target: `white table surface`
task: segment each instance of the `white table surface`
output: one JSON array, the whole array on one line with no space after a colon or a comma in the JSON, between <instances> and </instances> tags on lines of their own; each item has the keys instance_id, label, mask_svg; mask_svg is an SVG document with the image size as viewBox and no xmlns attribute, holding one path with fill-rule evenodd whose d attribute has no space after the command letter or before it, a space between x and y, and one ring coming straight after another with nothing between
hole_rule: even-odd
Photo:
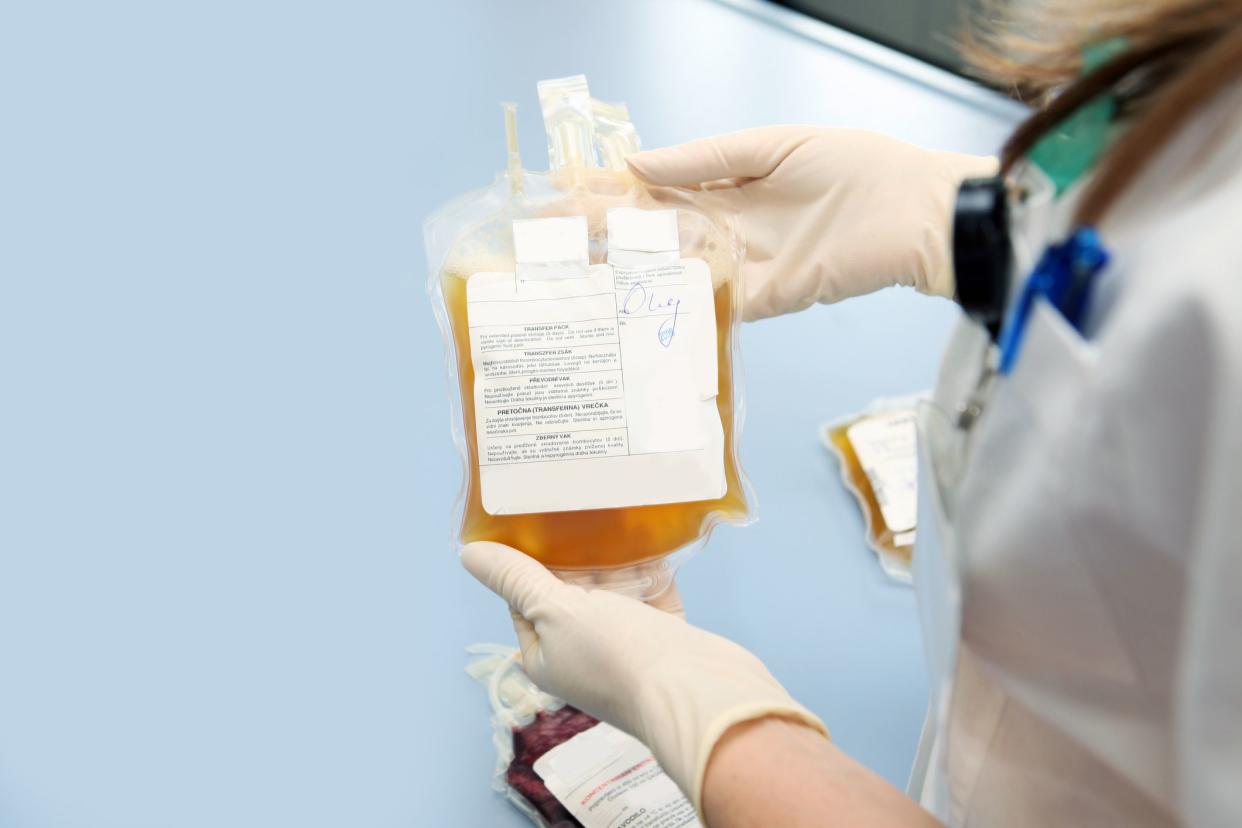
<instances>
[{"instance_id":1,"label":"white table surface","mask_svg":"<svg viewBox=\"0 0 1242 828\"><path fill-rule=\"evenodd\" d=\"M512 640L506 609L461 571L447 539L461 469L449 438L442 346L423 289L422 218L451 195L487 182L504 161L499 100L518 99L528 165L545 163L534 82L584 71L598 97L627 101L648 147L775 121L870 127L934 147L983 152L997 148L1017 111L976 105L707 0L392 2L319 3L224 0L214 3L14 4L0 29L0 279L0 824L14 828L141 826L521 826L525 820L488 789L493 756L484 694L462 673L467 643ZM719 531L679 578L692 620L752 648L797 697L824 716L841 745L899 786L906 782L927 691L911 591L886 581L863 544L861 518L817 439L816 426L881 396L929 387L954 310L951 304L897 290L745 329L748 407L742 457L760 498L759 524Z\"/></svg>"}]
</instances>

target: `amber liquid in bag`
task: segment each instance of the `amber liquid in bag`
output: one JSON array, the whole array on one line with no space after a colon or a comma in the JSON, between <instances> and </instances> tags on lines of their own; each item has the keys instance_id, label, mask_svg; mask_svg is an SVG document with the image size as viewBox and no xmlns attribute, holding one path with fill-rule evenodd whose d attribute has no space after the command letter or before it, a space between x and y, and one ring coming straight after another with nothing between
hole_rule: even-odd
<instances>
[{"instance_id":1,"label":"amber liquid in bag","mask_svg":"<svg viewBox=\"0 0 1242 828\"><path fill-rule=\"evenodd\" d=\"M852 422L831 429L829 437L839 453L846 474L859 500L860 506L864 512L870 540L887 554L910 567L912 563L913 544L897 546L897 534L888 526L878 499L848 435Z\"/></svg>"},{"instance_id":2,"label":"amber liquid in bag","mask_svg":"<svg viewBox=\"0 0 1242 828\"><path fill-rule=\"evenodd\" d=\"M714 295L719 373L717 404L724 431L724 459L727 489L723 499L608 509L504 515L490 515L482 508L474 407L474 377L467 317L466 282L468 273L446 272L440 276L455 347L469 466L460 538L463 543L485 540L511 545L554 569L614 568L660 558L690 544L703 535L705 520L738 518L747 514L747 503L735 457L735 440L732 359L733 284L727 281L717 286Z\"/></svg>"}]
</instances>

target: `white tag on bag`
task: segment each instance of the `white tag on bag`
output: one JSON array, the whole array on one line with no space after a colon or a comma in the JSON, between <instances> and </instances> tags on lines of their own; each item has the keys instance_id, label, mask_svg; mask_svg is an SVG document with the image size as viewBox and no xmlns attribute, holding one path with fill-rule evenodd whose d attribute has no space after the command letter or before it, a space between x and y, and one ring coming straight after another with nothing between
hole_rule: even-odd
<instances>
[{"instance_id":1,"label":"white tag on bag","mask_svg":"<svg viewBox=\"0 0 1242 828\"><path fill-rule=\"evenodd\" d=\"M702 828L692 805L643 744L627 734L605 723L600 723L548 751L534 763L533 768L550 791L578 821L588 828Z\"/></svg>"},{"instance_id":2,"label":"white tag on bag","mask_svg":"<svg viewBox=\"0 0 1242 828\"><path fill-rule=\"evenodd\" d=\"M525 221L514 231L525 266L537 269L540 250L559 268L557 277L524 279L519 273L473 273L467 284L467 311L474 376L474 408L483 508L493 515L609 508L715 499L725 494L723 427L718 409L717 336L712 280L708 266L700 259L669 259L659 250L633 251L627 266L583 265L577 253L586 250L586 223L560 217ZM676 226L656 212L647 237L642 225L631 220L621 235L637 246L676 246Z\"/></svg>"}]
</instances>

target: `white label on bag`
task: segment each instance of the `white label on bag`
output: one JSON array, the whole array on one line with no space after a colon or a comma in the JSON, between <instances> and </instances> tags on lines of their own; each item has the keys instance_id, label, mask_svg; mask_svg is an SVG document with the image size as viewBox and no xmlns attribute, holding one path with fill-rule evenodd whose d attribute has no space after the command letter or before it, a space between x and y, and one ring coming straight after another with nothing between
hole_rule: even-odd
<instances>
[{"instance_id":1,"label":"white label on bag","mask_svg":"<svg viewBox=\"0 0 1242 828\"><path fill-rule=\"evenodd\" d=\"M681 259L670 263L635 267L592 266L575 277L522 280L513 273L476 272L467 283L467 313L474 370L474 412L483 508L490 514L514 514L633 506L720 498L725 492L723 428L715 400L718 393L715 310L710 269L702 259Z\"/></svg>"},{"instance_id":2,"label":"white label on bag","mask_svg":"<svg viewBox=\"0 0 1242 828\"><path fill-rule=\"evenodd\" d=\"M888 528L897 535L894 542L899 546L913 544L917 510L917 479L916 416L913 411L896 411L867 416L847 428L847 436L868 479Z\"/></svg>"},{"instance_id":3,"label":"white label on bag","mask_svg":"<svg viewBox=\"0 0 1242 828\"><path fill-rule=\"evenodd\" d=\"M661 768L649 750L636 739L605 723L600 723L548 751L534 763L533 768L551 792L580 823L589 828L702 828L693 806Z\"/></svg>"}]
</instances>

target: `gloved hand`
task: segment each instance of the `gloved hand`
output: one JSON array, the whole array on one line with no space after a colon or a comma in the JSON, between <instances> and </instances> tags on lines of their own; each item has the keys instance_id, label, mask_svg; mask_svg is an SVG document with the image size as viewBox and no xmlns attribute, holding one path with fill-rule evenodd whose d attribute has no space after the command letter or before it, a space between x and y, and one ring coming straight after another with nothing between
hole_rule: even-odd
<instances>
[{"instance_id":1,"label":"gloved hand","mask_svg":"<svg viewBox=\"0 0 1242 828\"><path fill-rule=\"evenodd\" d=\"M747 248L742 270L745 289L744 318L752 320L801 310L817 302L833 302L897 284L912 285L924 293L950 297L954 294L951 249L952 212L958 185L965 178L995 175L996 159L919 148L879 134L859 130L777 125L727 134L630 156L627 162L635 175L651 184L714 190L738 211Z\"/></svg>"},{"instance_id":2,"label":"gloved hand","mask_svg":"<svg viewBox=\"0 0 1242 828\"><path fill-rule=\"evenodd\" d=\"M543 689L626 731L645 743L701 814L701 788L708 760L716 743L732 725L769 715L800 721L827 735L823 722L792 699L756 657L737 644L686 623L681 617L606 590L588 590L564 583L531 558L505 545L478 541L463 548L462 561L468 571L510 604L526 673Z\"/></svg>"}]
</instances>

